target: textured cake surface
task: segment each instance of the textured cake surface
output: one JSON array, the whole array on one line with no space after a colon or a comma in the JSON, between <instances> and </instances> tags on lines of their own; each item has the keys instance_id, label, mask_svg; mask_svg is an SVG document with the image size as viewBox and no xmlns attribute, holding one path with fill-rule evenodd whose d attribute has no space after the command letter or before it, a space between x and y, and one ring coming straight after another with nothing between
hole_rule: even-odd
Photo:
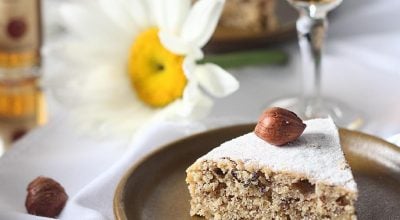
<instances>
[{"instance_id":1,"label":"textured cake surface","mask_svg":"<svg viewBox=\"0 0 400 220\"><path fill-rule=\"evenodd\" d=\"M357 187L352 174L341 149L338 132L336 127L331 119L314 119L306 122L307 128L299 139L283 147L277 147L269 144L257 137L253 132L234 139L223 144L197 160L187 171L187 180L191 197L191 214L204 216L209 219L299 219L356 219L354 205L357 195Z\"/></svg>"}]
</instances>

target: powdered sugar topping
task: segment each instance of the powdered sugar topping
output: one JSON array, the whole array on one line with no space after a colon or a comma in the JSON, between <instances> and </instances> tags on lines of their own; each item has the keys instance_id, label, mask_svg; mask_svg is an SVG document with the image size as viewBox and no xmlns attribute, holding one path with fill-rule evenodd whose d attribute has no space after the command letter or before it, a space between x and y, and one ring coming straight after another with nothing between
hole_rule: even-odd
<instances>
[{"instance_id":1,"label":"powdered sugar topping","mask_svg":"<svg viewBox=\"0 0 400 220\"><path fill-rule=\"evenodd\" d=\"M293 142L281 147L274 146L266 142L259 138L252 132L227 142L216 148L198 160L210 159L217 160L225 157L245 161L245 163L257 163L261 166L265 166L273 170L280 171L296 172L305 175L316 182L322 181L329 184L343 186L353 191L356 191L356 184L354 181L353 176L342 152L337 128L331 119L315 119L304 122L307 126L304 132L300 138Z\"/></svg>"}]
</instances>

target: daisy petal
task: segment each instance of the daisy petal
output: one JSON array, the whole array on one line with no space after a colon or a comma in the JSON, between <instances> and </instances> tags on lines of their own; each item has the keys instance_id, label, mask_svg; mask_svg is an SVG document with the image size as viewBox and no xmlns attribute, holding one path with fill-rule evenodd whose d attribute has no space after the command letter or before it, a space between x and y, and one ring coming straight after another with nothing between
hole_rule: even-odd
<instances>
[{"instance_id":1,"label":"daisy petal","mask_svg":"<svg viewBox=\"0 0 400 220\"><path fill-rule=\"evenodd\" d=\"M116 29L112 26L108 26L109 22L104 19L97 5L86 2L81 4L75 4L71 3L63 4L60 8L60 12L66 27L70 32L80 37L85 38L93 38L93 40L104 40L109 37L103 33L106 31L111 31L115 32L119 29ZM106 22L106 26L101 25L102 22Z\"/></svg>"},{"instance_id":2,"label":"daisy petal","mask_svg":"<svg viewBox=\"0 0 400 220\"><path fill-rule=\"evenodd\" d=\"M202 50L198 47L194 47L188 43L187 43L183 41L178 37L170 34L169 33L164 31L160 31L159 34L159 38L163 46L170 51L175 54L180 55L189 55L195 60L200 60L204 58L204 54Z\"/></svg>"},{"instance_id":3,"label":"daisy petal","mask_svg":"<svg viewBox=\"0 0 400 220\"><path fill-rule=\"evenodd\" d=\"M194 73L199 82L199 84L211 94L217 97L223 97L228 95L236 91L239 87L239 82L230 74L220 67L214 64L209 63L207 64L197 66Z\"/></svg>"},{"instance_id":4,"label":"daisy petal","mask_svg":"<svg viewBox=\"0 0 400 220\"><path fill-rule=\"evenodd\" d=\"M213 101L208 97L203 94L198 88L196 84L197 83L192 83L192 82L188 84L186 89L185 89L182 101L182 107L178 109L176 109L177 113L182 117L196 119L200 119L205 117L210 111L213 105Z\"/></svg>"},{"instance_id":5,"label":"daisy petal","mask_svg":"<svg viewBox=\"0 0 400 220\"><path fill-rule=\"evenodd\" d=\"M193 73L194 72L196 67L196 63L195 59L191 56L186 56L184 60L182 65L185 75L189 81L195 80L195 76L194 78Z\"/></svg>"},{"instance_id":6,"label":"daisy petal","mask_svg":"<svg viewBox=\"0 0 400 220\"><path fill-rule=\"evenodd\" d=\"M213 105L213 101L208 97L198 92L194 98L197 101L191 101L190 103L186 103L186 105L181 109L187 112L184 116L186 118L190 118L195 120L197 119L201 119L207 116L210 112Z\"/></svg>"},{"instance_id":7,"label":"daisy petal","mask_svg":"<svg viewBox=\"0 0 400 220\"><path fill-rule=\"evenodd\" d=\"M204 54L200 47L194 47L193 49L193 46L191 52L190 50L191 56L193 56L195 60L202 60L204 58Z\"/></svg>"},{"instance_id":8,"label":"daisy petal","mask_svg":"<svg viewBox=\"0 0 400 220\"><path fill-rule=\"evenodd\" d=\"M162 30L166 28L164 28L166 25L166 14L164 8L165 2L167 1L163 0L147 0L146 3L149 10L149 13L151 17L152 17L154 21L156 26Z\"/></svg>"},{"instance_id":9,"label":"daisy petal","mask_svg":"<svg viewBox=\"0 0 400 220\"><path fill-rule=\"evenodd\" d=\"M68 63L79 64L85 66L98 66L100 62L100 64L109 63L118 64L123 66L127 65L126 63L126 59L128 52L123 48L116 47L112 48L103 47L84 40L78 41L69 40L65 42L57 49L56 53L60 56ZM83 43L86 47L81 47ZM93 56L94 53L97 56ZM76 52L79 51L79 53Z\"/></svg>"},{"instance_id":10,"label":"daisy petal","mask_svg":"<svg viewBox=\"0 0 400 220\"><path fill-rule=\"evenodd\" d=\"M148 4L157 25L162 31L167 31L171 34L176 35L181 28L186 17L190 9L191 1L187 0L148 0Z\"/></svg>"},{"instance_id":11,"label":"daisy petal","mask_svg":"<svg viewBox=\"0 0 400 220\"><path fill-rule=\"evenodd\" d=\"M167 17L167 22L166 22L168 30L172 32L173 33L178 34L178 31L181 30L183 24L189 12L191 4L191 1L185 0L164 0L163 2L168 3L164 5L165 10L167 14L166 19Z\"/></svg>"},{"instance_id":12,"label":"daisy petal","mask_svg":"<svg viewBox=\"0 0 400 220\"><path fill-rule=\"evenodd\" d=\"M64 24L68 32L73 37L77 37L85 40L89 40L95 44L101 45L105 42L124 42L132 40L130 35L124 34L123 35L124 31L120 27L116 26L114 22L104 13L97 2L89 1L85 1L79 4L73 3L67 3L63 4L60 8L60 12L62 16Z\"/></svg>"},{"instance_id":13,"label":"daisy petal","mask_svg":"<svg viewBox=\"0 0 400 220\"><path fill-rule=\"evenodd\" d=\"M163 46L170 51L175 54L182 55L188 54L190 50L190 45L184 42L182 42L182 40L175 36L170 34L170 33L161 30L159 33L159 38Z\"/></svg>"},{"instance_id":14,"label":"daisy petal","mask_svg":"<svg viewBox=\"0 0 400 220\"><path fill-rule=\"evenodd\" d=\"M148 0L129 0L130 5L129 3L130 8L129 9L131 17L133 18L137 26L142 30L151 26L155 24L155 23L154 19L151 19L151 15L148 3Z\"/></svg>"},{"instance_id":15,"label":"daisy petal","mask_svg":"<svg viewBox=\"0 0 400 220\"><path fill-rule=\"evenodd\" d=\"M190 11L186 20L182 27L181 36L183 40L189 43L194 44L198 47L202 48L208 41L211 37L214 32L220 17L224 4L224 0L200 0L194 5Z\"/></svg>"},{"instance_id":16,"label":"daisy petal","mask_svg":"<svg viewBox=\"0 0 400 220\"><path fill-rule=\"evenodd\" d=\"M116 25L122 28L128 35L132 36L135 32L134 32L137 28L136 24L133 21L128 13L128 12L122 3L123 0L116 0L112 1L108 0L100 0L99 3L102 8L107 15L114 21L115 25Z\"/></svg>"}]
</instances>

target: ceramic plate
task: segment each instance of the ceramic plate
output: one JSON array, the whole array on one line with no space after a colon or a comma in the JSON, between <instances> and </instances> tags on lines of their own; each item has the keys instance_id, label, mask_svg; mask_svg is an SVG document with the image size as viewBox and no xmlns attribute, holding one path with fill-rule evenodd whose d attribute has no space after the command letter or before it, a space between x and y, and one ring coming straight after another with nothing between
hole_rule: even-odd
<instances>
[{"instance_id":1,"label":"ceramic plate","mask_svg":"<svg viewBox=\"0 0 400 220\"><path fill-rule=\"evenodd\" d=\"M291 6L287 2L283 0L279 0L277 3L275 14L276 13L278 24L276 28L272 30L260 31L245 31L236 29L222 28L218 27L210 42L205 49L208 52L223 52L235 50L245 49L258 48L274 43L285 41L292 38L294 39L296 36L296 29L295 25L298 14L295 9Z\"/></svg>"},{"instance_id":2,"label":"ceramic plate","mask_svg":"<svg viewBox=\"0 0 400 220\"><path fill-rule=\"evenodd\" d=\"M116 219L121 220L131 219L136 220L148 220L159 219L168 220L203 219L189 216L189 195L185 181L187 167L192 164L195 160L215 147L226 141L251 131L255 125L249 124L218 129L191 136L165 146L154 152L132 167L121 180L117 188L114 199L114 211ZM341 141L346 157L352 168L360 193L357 205L357 211L359 219L400 219L400 148L378 138L357 132L341 129L340 133Z\"/></svg>"}]
</instances>

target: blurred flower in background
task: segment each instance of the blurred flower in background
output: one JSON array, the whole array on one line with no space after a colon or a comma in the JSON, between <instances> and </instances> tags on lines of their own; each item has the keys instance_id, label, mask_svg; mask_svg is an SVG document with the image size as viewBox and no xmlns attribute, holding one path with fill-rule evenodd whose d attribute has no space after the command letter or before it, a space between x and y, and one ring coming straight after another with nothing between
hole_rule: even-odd
<instances>
[{"instance_id":1,"label":"blurred flower in background","mask_svg":"<svg viewBox=\"0 0 400 220\"><path fill-rule=\"evenodd\" d=\"M220 67L211 63L197 64L204 56L201 49L210 39L216 27L224 4L224 0L201 0L192 5L190 0L101 0L97 1L75 1L62 6L61 11L68 33L61 46L63 55L69 59L69 65L62 73L47 80L47 87L51 89L61 103L68 106L75 120L81 129L93 131L99 134L115 134L130 135L139 128L155 120L191 120L200 118L206 115L212 105L212 100L204 91L215 97L224 97L237 90L240 85L236 79Z\"/></svg>"}]
</instances>

